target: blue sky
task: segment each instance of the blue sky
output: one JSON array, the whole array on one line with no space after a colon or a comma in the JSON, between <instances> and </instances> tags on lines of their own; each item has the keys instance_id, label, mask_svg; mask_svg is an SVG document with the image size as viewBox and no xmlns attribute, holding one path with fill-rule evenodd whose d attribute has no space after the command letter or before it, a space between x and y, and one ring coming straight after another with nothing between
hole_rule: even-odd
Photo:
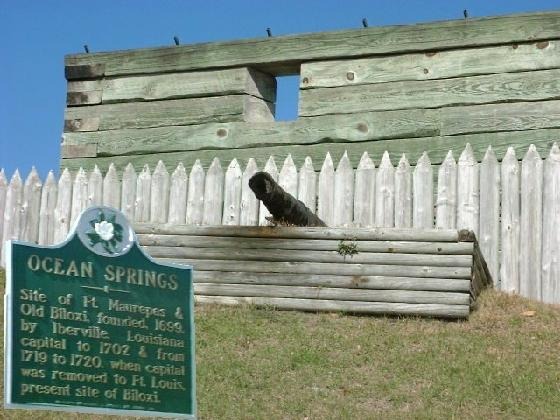
<instances>
[{"instance_id":1,"label":"blue sky","mask_svg":"<svg viewBox=\"0 0 560 420\"><path fill-rule=\"evenodd\" d=\"M560 9L560 0L405 1L401 0L384 1L320 0L251 1L107 0L0 0L0 164L10 176L16 167L26 174L34 164L43 177L50 168L58 171L66 92L64 73L64 54L83 52L83 45L88 44L91 52L171 45L176 34L183 44L259 37L266 36L266 28L270 27L274 35L336 30L361 27L361 19L366 16L370 26L416 23L461 18L463 9L467 8L471 17ZM293 79L280 82L277 109L277 119L294 119L296 113L297 81Z\"/></svg>"}]
</instances>

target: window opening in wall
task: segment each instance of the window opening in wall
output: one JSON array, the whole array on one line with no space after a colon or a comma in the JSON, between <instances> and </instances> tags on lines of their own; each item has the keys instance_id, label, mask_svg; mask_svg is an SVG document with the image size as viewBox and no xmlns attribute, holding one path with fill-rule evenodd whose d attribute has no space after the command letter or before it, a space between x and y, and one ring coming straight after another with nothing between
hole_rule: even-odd
<instances>
[{"instance_id":1,"label":"window opening in wall","mask_svg":"<svg viewBox=\"0 0 560 420\"><path fill-rule=\"evenodd\" d=\"M298 116L299 86L300 76L298 73L297 75L281 76L277 77L277 93L275 111L275 121L285 121L296 120Z\"/></svg>"}]
</instances>

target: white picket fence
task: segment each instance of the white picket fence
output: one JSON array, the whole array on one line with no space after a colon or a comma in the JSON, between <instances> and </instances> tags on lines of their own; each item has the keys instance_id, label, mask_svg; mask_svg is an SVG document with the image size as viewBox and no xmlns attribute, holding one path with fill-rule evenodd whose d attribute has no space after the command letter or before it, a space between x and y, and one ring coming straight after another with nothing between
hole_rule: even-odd
<instances>
[{"instance_id":1,"label":"white picket fence","mask_svg":"<svg viewBox=\"0 0 560 420\"><path fill-rule=\"evenodd\" d=\"M432 166L427 153L423 154L413 169L404 154L395 168L386 152L377 168L365 151L355 171L346 153L336 167L328 153L318 175L309 156L298 171L291 157L287 156L279 172L274 158L270 157L264 168L287 191L302 201L330 226L449 228L466 228L475 231L497 288L550 303L560 303L560 150L555 143L545 160L541 159L535 147L531 144L520 165L513 148L509 148L500 164L490 146L481 163L477 162L469 144L456 162L451 152L437 169ZM74 174L65 169L59 179L51 171L43 184L34 168L23 182L17 170L8 182L2 169L0 177L0 245L10 239L20 239L41 244L50 244L62 241L80 212L89 206L102 204L120 209L131 220L138 222L202 225L266 225L268 213L248 187L249 178L259 170L254 159L249 160L244 171L235 158L225 170L216 157L206 172L198 160L188 172L182 163L170 174L161 161L152 172L147 165L139 173L129 164L120 177L112 164L104 177L96 167L89 175L82 168ZM434 170L438 171L437 186L434 186Z\"/></svg>"}]
</instances>

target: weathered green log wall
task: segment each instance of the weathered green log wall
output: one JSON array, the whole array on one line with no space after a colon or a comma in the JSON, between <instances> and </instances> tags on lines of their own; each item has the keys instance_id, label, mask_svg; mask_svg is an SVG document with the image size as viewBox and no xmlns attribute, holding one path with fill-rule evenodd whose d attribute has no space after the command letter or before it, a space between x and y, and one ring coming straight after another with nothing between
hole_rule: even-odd
<instances>
[{"instance_id":1,"label":"weathered green log wall","mask_svg":"<svg viewBox=\"0 0 560 420\"><path fill-rule=\"evenodd\" d=\"M402 151L415 158L428 149L432 163L440 163L449 149L457 154L470 142L479 160L490 143L501 159L508 145L520 148L519 156L531 142L544 154L560 135L560 12L531 14L403 26L368 28L354 30L216 43L66 56L68 93L61 167L92 168L96 163L104 171L112 161L120 169L130 162L137 167L146 163L153 167L161 159L171 168L181 162L190 167L197 158L207 167L215 156L226 162L236 157L243 165L249 157L255 157L260 168L271 154L283 159L289 152L299 167L307 155L321 162L328 150L337 162L346 149L354 163L365 150L377 163L386 149L396 159ZM276 75L300 74L299 118L295 121L275 123Z\"/></svg>"}]
</instances>

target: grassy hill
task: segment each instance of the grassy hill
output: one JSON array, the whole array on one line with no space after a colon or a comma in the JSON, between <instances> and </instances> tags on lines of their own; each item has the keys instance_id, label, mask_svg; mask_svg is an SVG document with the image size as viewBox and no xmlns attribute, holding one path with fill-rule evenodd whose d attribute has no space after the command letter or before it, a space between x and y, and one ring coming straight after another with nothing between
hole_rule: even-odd
<instances>
[{"instance_id":1,"label":"grassy hill","mask_svg":"<svg viewBox=\"0 0 560 420\"><path fill-rule=\"evenodd\" d=\"M197 393L200 419L389 419L416 418L421 419L446 418L560 418L560 307L540 304L488 290L480 298L478 308L467 321L454 322L428 319L371 317L342 314L323 314L282 312L269 308L200 306L196 308ZM106 416L80 415L0 409L0 416L7 419L92 419Z\"/></svg>"}]
</instances>

